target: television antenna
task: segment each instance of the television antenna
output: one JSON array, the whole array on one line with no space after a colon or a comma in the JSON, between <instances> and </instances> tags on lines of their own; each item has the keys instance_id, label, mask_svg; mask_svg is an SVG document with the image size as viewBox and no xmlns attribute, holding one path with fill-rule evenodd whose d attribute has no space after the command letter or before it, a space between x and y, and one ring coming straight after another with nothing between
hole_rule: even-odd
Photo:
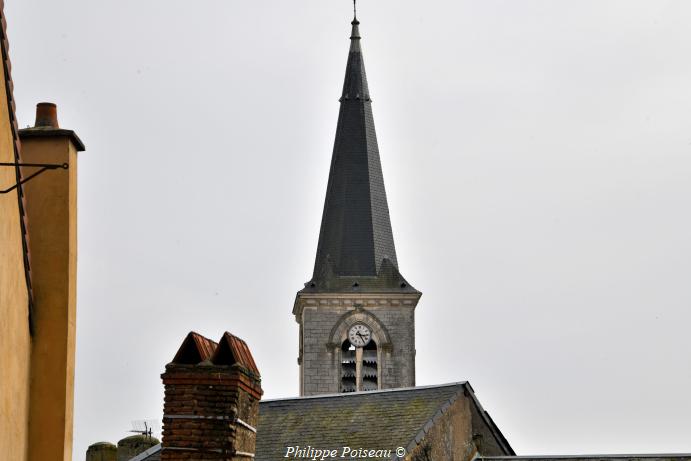
<instances>
[{"instance_id":1,"label":"television antenna","mask_svg":"<svg viewBox=\"0 0 691 461\"><path fill-rule=\"evenodd\" d=\"M158 433L158 421L154 420L138 420L132 422L133 429L127 432L131 432L143 435L152 438L154 433L154 429Z\"/></svg>"}]
</instances>

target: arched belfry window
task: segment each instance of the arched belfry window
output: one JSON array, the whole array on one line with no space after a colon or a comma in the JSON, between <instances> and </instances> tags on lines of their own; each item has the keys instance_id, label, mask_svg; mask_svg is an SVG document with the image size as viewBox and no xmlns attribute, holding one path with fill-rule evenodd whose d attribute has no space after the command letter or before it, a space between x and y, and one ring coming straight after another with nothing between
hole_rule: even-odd
<instances>
[{"instance_id":1,"label":"arched belfry window","mask_svg":"<svg viewBox=\"0 0 691 461\"><path fill-rule=\"evenodd\" d=\"M376 342L372 340L363 348L362 369L362 391L369 391L378 390L378 352Z\"/></svg>"},{"instance_id":2,"label":"arched belfry window","mask_svg":"<svg viewBox=\"0 0 691 461\"><path fill-rule=\"evenodd\" d=\"M341 392L355 392L357 389L356 362L356 350L354 346L350 344L349 340L346 339L342 344L341 365Z\"/></svg>"},{"instance_id":3,"label":"arched belfry window","mask_svg":"<svg viewBox=\"0 0 691 461\"><path fill-rule=\"evenodd\" d=\"M371 391L379 389L378 350L376 341L371 336L371 331L364 325L354 325L349 331L348 336L341 346L341 392Z\"/></svg>"}]
</instances>

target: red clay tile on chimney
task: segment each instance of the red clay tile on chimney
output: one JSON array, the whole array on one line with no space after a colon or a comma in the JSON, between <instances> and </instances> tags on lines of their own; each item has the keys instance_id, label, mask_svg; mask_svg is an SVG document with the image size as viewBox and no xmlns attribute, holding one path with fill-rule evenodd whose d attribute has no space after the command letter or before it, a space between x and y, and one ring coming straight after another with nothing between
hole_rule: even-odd
<instances>
[{"instance_id":1,"label":"red clay tile on chimney","mask_svg":"<svg viewBox=\"0 0 691 461\"><path fill-rule=\"evenodd\" d=\"M190 332L187 336L173 359L173 363L180 364L187 364L191 365L200 363L209 359L217 348L218 344L211 340L195 332Z\"/></svg>"},{"instance_id":2,"label":"red clay tile on chimney","mask_svg":"<svg viewBox=\"0 0 691 461\"><path fill-rule=\"evenodd\" d=\"M238 364L257 376L261 376L246 342L226 331L220 340L215 352L211 358L212 363L216 365L231 365Z\"/></svg>"}]
</instances>

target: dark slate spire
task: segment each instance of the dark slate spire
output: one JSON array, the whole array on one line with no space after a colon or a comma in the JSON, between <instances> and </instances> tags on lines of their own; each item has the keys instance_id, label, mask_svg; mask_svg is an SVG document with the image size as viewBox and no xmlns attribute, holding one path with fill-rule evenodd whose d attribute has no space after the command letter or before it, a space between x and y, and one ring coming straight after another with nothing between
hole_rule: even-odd
<instances>
[{"instance_id":1,"label":"dark slate spire","mask_svg":"<svg viewBox=\"0 0 691 461\"><path fill-rule=\"evenodd\" d=\"M351 42L342 94L336 134L313 277L305 288L336 287L332 282L343 278L337 285L361 287L365 290L374 282L373 288L409 288L398 272L398 267L372 112L371 103L360 42L359 22L355 16L352 22ZM354 280L359 277L377 277L361 283Z\"/></svg>"}]
</instances>

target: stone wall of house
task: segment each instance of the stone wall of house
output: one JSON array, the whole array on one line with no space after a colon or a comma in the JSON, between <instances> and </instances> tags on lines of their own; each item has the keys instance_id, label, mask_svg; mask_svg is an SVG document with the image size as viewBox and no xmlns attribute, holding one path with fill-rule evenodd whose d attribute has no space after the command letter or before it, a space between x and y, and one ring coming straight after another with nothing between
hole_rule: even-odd
<instances>
[{"instance_id":1,"label":"stone wall of house","mask_svg":"<svg viewBox=\"0 0 691 461\"><path fill-rule=\"evenodd\" d=\"M424 429L426 433L421 434L417 446L410 450L405 459L409 461L432 461L443 460L466 461L472 459L477 451L473 438L473 430L470 399L462 396L455 400L451 406L445 411L437 413Z\"/></svg>"}]
</instances>

